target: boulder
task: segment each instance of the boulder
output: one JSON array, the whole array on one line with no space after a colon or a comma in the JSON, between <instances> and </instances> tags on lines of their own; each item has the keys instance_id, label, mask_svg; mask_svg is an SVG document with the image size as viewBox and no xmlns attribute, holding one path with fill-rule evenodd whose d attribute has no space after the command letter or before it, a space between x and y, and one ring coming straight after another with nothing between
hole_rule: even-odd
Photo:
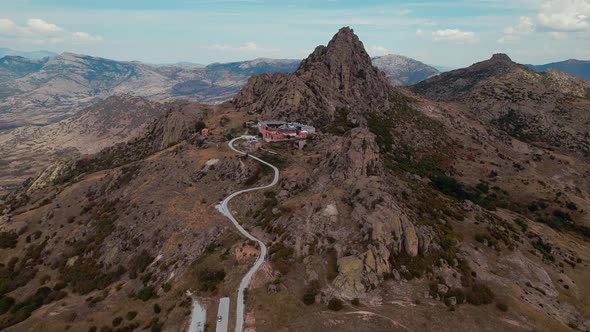
<instances>
[{"instance_id":1,"label":"boulder","mask_svg":"<svg viewBox=\"0 0 590 332\"><path fill-rule=\"evenodd\" d=\"M339 274L333 282L333 285L337 290L341 298L348 300L359 297L366 292L366 288L363 282L363 277L364 263L359 257L353 256L346 256L338 259Z\"/></svg>"},{"instance_id":2,"label":"boulder","mask_svg":"<svg viewBox=\"0 0 590 332\"><path fill-rule=\"evenodd\" d=\"M418 253L419 244L418 237L416 233L416 230L413 224L404 215L401 220L402 221L403 237L404 251L410 256L416 256Z\"/></svg>"},{"instance_id":3,"label":"boulder","mask_svg":"<svg viewBox=\"0 0 590 332\"><path fill-rule=\"evenodd\" d=\"M440 284L440 282L437 286L437 292L440 294L447 294L449 290L449 287L443 284Z\"/></svg>"},{"instance_id":4,"label":"boulder","mask_svg":"<svg viewBox=\"0 0 590 332\"><path fill-rule=\"evenodd\" d=\"M375 141L375 135L366 128L353 128L345 137L340 152L336 157L332 174L332 178L354 178L366 176L382 174L383 171L379 156L379 149Z\"/></svg>"},{"instance_id":5,"label":"boulder","mask_svg":"<svg viewBox=\"0 0 590 332\"><path fill-rule=\"evenodd\" d=\"M446 303L450 306L454 306L457 305L457 301L456 297L449 297L446 299Z\"/></svg>"}]
</instances>

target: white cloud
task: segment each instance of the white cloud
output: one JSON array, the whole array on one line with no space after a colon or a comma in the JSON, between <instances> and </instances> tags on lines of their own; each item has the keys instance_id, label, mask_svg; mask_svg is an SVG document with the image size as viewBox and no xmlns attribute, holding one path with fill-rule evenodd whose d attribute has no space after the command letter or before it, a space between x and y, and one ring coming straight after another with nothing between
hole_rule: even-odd
<instances>
[{"instance_id":1,"label":"white cloud","mask_svg":"<svg viewBox=\"0 0 590 332\"><path fill-rule=\"evenodd\" d=\"M424 32L420 29L419 29L417 30L416 31L416 36L420 37L424 36Z\"/></svg>"},{"instance_id":2,"label":"white cloud","mask_svg":"<svg viewBox=\"0 0 590 332\"><path fill-rule=\"evenodd\" d=\"M522 16L521 15L519 23L514 26L507 28L503 30L504 35L496 41L501 44L505 44L514 43L520 40L522 35L526 35L534 32L536 28L536 25L530 17Z\"/></svg>"},{"instance_id":3,"label":"white cloud","mask_svg":"<svg viewBox=\"0 0 590 332\"><path fill-rule=\"evenodd\" d=\"M17 26L16 25L12 20L4 18L0 18L0 33L5 32L9 32L15 30Z\"/></svg>"},{"instance_id":4,"label":"white cloud","mask_svg":"<svg viewBox=\"0 0 590 332\"><path fill-rule=\"evenodd\" d=\"M540 24L547 28L557 31L577 31L590 29L590 0L550 0L543 3L540 12L537 17Z\"/></svg>"},{"instance_id":5,"label":"white cloud","mask_svg":"<svg viewBox=\"0 0 590 332\"><path fill-rule=\"evenodd\" d=\"M382 46L372 46L370 49L370 51L371 55L375 56L382 55L386 55L390 53L391 53L388 49Z\"/></svg>"},{"instance_id":6,"label":"white cloud","mask_svg":"<svg viewBox=\"0 0 590 332\"><path fill-rule=\"evenodd\" d=\"M33 18L32 18L27 21L27 25L30 29L32 32L36 32L44 34L47 33L56 33L64 31L63 28L51 23L49 23L41 19Z\"/></svg>"},{"instance_id":7,"label":"white cloud","mask_svg":"<svg viewBox=\"0 0 590 332\"><path fill-rule=\"evenodd\" d=\"M510 35L517 35L528 34L534 32L535 28L535 25L533 21L530 17L521 16L520 18L520 22L516 25L512 27L510 27L504 30L504 33Z\"/></svg>"},{"instance_id":8,"label":"white cloud","mask_svg":"<svg viewBox=\"0 0 590 332\"><path fill-rule=\"evenodd\" d=\"M100 36L95 36L85 32L73 32L72 35L73 39L79 41L101 41L104 39Z\"/></svg>"},{"instance_id":9,"label":"white cloud","mask_svg":"<svg viewBox=\"0 0 590 332\"><path fill-rule=\"evenodd\" d=\"M446 29L442 30L438 30L431 33L434 41L439 42L466 43L472 43L478 41L478 37L474 32L464 31L457 29Z\"/></svg>"},{"instance_id":10,"label":"white cloud","mask_svg":"<svg viewBox=\"0 0 590 332\"><path fill-rule=\"evenodd\" d=\"M590 0L546 0L541 4L538 14L532 17L521 16L519 23L514 26L504 29L503 36L498 39L498 43L504 44L517 42L521 40L521 36L530 34L536 31L543 32L548 32L551 37L555 39L561 39L566 38L566 33L586 30L590 30Z\"/></svg>"},{"instance_id":11,"label":"white cloud","mask_svg":"<svg viewBox=\"0 0 590 332\"><path fill-rule=\"evenodd\" d=\"M10 19L4 18L0 18L0 37L3 37L3 40L10 40L22 43L33 44L38 45L65 42L91 42L102 41L103 37L90 34L86 32L70 32L55 24L46 21L42 19L34 18L27 20L25 25L20 26Z\"/></svg>"}]
</instances>

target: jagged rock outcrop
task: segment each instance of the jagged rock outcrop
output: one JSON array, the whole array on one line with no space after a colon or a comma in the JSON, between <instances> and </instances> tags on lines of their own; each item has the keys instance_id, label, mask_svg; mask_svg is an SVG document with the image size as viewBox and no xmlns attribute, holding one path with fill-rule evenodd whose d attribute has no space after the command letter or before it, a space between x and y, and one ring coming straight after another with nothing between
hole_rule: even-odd
<instances>
[{"instance_id":1,"label":"jagged rock outcrop","mask_svg":"<svg viewBox=\"0 0 590 332\"><path fill-rule=\"evenodd\" d=\"M34 179L27 189L27 192L29 192L47 187L48 186L52 185L61 178L73 170L75 166L75 162L72 160L58 160L44 170L36 177Z\"/></svg>"},{"instance_id":2,"label":"jagged rock outcrop","mask_svg":"<svg viewBox=\"0 0 590 332\"><path fill-rule=\"evenodd\" d=\"M215 170L216 178L220 180L230 180L239 182L243 182L249 175L249 169L241 158L223 158L220 162L215 165Z\"/></svg>"},{"instance_id":3,"label":"jagged rock outcrop","mask_svg":"<svg viewBox=\"0 0 590 332\"><path fill-rule=\"evenodd\" d=\"M361 177L356 183L353 190L351 218L358 224L364 237L363 242L367 244L363 251L358 254L339 258L339 275L333 284L336 292L343 298L351 299L362 293L360 284L364 287L364 291L379 284L385 276L394 272L391 263L391 258L401 254L413 257L419 254L429 252L435 244L435 234L430 226L424 225L417 227L403 210L385 190L377 177Z\"/></svg>"},{"instance_id":4,"label":"jagged rock outcrop","mask_svg":"<svg viewBox=\"0 0 590 332\"><path fill-rule=\"evenodd\" d=\"M258 114L265 118L300 120L321 128L327 128L337 109L349 109L349 121L363 125L366 121L365 116L372 112L388 109L389 105L388 97L391 86L383 72L372 65L371 60L362 43L350 28L342 28L326 46L318 46L308 58L302 61L295 73L256 76L252 77L244 88L233 100L234 105L241 110Z\"/></svg>"},{"instance_id":5,"label":"jagged rock outcrop","mask_svg":"<svg viewBox=\"0 0 590 332\"><path fill-rule=\"evenodd\" d=\"M354 256L348 256L338 259L338 269L339 273L337 277L333 282L333 286L338 290L339 294L342 298L349 299L361 297L366 291L366 287L363 282L364 264L362 259Z\"/></svg>"},{"instance_id":6,"label":"jagged rock outcrop","mask_svg":"<svg viewBox=\"0 0 590 332\"><path fill-rule=\"evenodd\" d=\"M365 128L354 128L347 133L344 138L341 149L338 153L334 162L335 168L332 173L332 178L354 178L364 176L380 175L383 171L379 153L379 149L375 141L375 135Z\"/></svg>"}]
</instances>

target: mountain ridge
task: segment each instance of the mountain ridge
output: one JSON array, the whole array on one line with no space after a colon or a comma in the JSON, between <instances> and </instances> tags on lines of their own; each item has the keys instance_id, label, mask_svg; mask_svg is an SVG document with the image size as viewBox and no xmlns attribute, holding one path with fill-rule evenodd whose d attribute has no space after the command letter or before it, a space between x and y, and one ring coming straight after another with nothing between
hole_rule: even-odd
<instances>
[{"instance_id":1,"label":"mountain ridge","mask_svg":"<svg viewBox=\"0 0 590 332\"><path fill-rule=\"evenodd\" d=\"M130 93L157 100L185 99L210 103L217 103L229 100L235 96L251 75L280 72L294 72L302 60L259 58L240 62L214 63L204 67L180 65L152 65L134 61L118 61L68 52L53 57L40 60L28 60L24 58L7 57L0 59L0 110L5 111L0 117L0 128L5 129L29 124L44 125L58 121L91 104L95 98L103 98L111 94ZM405 66L408 61L405 57L401 67L389 56L386 62L383 57L375 60L388 75L392 82L407 84L414 81L413 70L423 71L422 64L410 62L411 66ZM425 69L430 74L434 69ZM423 78L421 73L417 79Z\"/></svg>"},{"instance_id":2,"label":"mountain ridge","mask_svg":"<svg viewBox=\"0 0 590 332\"><path fill-rule=\"evenodd\" d=\"M551 69L557 70L568 74L585 80L590 82L590 60L586 60L568 59L569 60L559 61L541 65L537 65L527 64L528 67L538 72L542 72Z\"/></svg>"},{"instance_id":3,"label":"mountain ridge","mask_svg":"<svg viewBox=\"0 0 590 332\"><path fill-rule=\"evenodd\" d=\"M424 63L402 55L388 54L388 55L373 57L372 61L374 65L384 71L385 73L395 85L408 86L419 82L432 76L439 74L439 70Z\"/></svg>"}]
</instances>

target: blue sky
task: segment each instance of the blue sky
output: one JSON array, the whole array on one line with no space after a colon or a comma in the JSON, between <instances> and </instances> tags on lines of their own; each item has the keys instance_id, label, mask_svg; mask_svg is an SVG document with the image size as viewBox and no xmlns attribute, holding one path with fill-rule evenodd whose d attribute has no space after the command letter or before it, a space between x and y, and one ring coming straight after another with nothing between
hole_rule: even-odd
<instances>
[{"instance_id":1,"label":"blue sky","mask_svg":"<svg viewBox=\"0 0 590 332\"><path fill-rule=\"evenodd\" d=\"M127 0L0 0L0 46L23 50L47 49L57 52L69 51L122 60L137 60L155 63L170 63L181 61L203 63L235 61L263 57L286 58L304 58L319 44L325 44L341 26L350 26L355 30L372 56L390 53L406 55L430 64L462 67L486 58L497 52L506 52L516 61L523 63L542 63L570 58L590 59L590 0L455 0L445 1L429 0L407 1L366 0L362 1L336 0Z\"/></svg>"}]
</instances>

